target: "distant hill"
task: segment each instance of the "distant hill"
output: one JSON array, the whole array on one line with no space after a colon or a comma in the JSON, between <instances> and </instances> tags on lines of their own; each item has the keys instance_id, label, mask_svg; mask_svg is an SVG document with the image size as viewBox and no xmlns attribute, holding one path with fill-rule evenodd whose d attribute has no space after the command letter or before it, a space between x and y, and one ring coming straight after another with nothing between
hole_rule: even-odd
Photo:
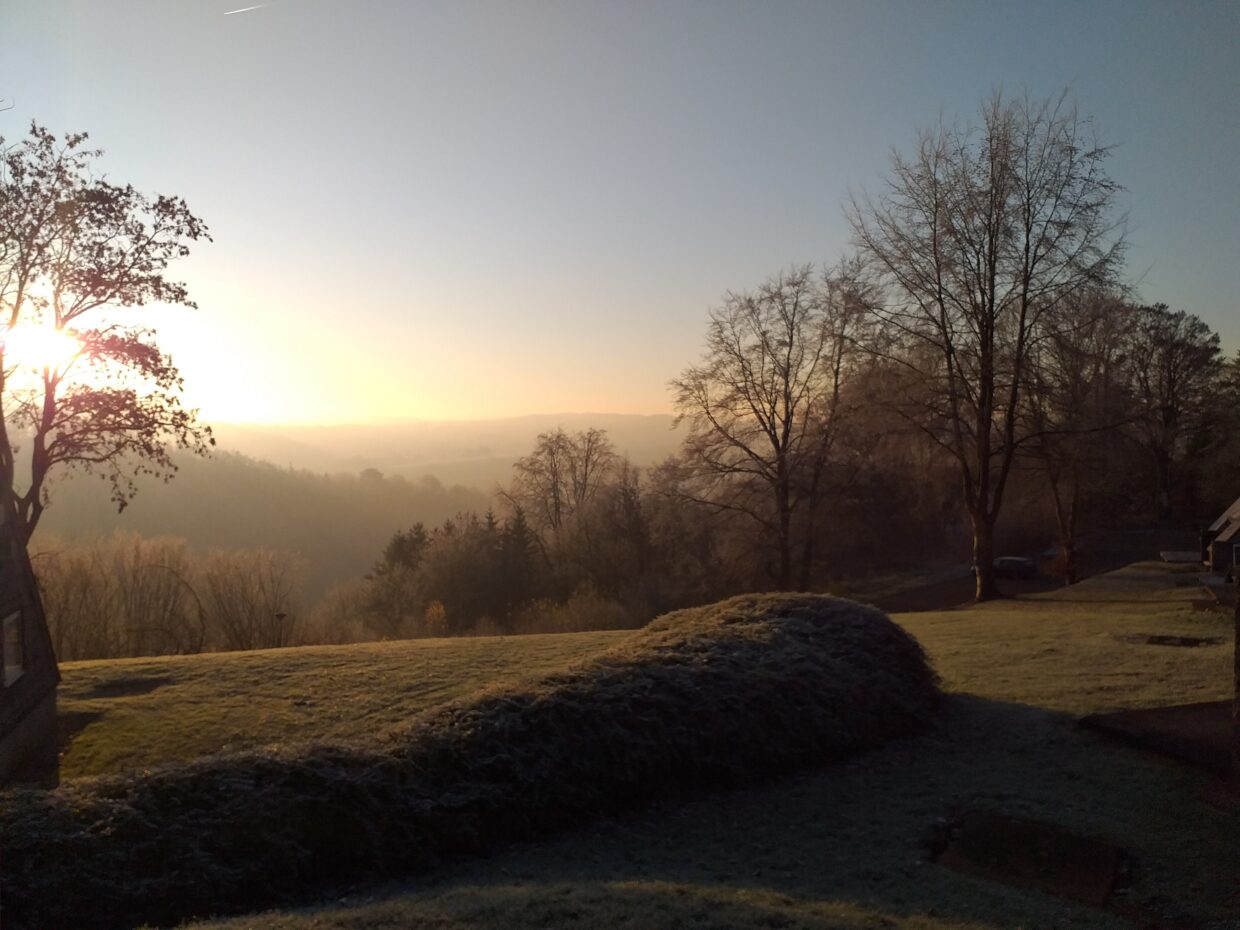
<instances>
[{"instance_id":1,"label":"distant hill","mask_svg":"<svg viewBox=\"0 0 1240 930\"><path fill-rule=\"evenodd\" d=\"M195 549L261 547L299 553L306 562L305 595L313 600L335 583L360 576L373 565L391 534L420 521L432 526L463 510L485 511L491 498L475 488L446 487L433 477L419 479L362 477L356 474L328 475L280 467L226 451L207 459L182 458L178 475L168 483L148 479L141 482L138 496L120 515L101 480L80 474L58 482L33 542L43 546L53 537L70 539L109 534L122 528L145 536L183 536Z\"/></svg>"},{"instance_id":2,"label":"distant hill","mask_svg":"<svg viewBox=\"0 0 1240 930\"><path fill-rule=\"evenodd\" d=\"M147 536L183 536L195 548L263 547L300 553L306 563L305 595L313 600L333 585L369 571L392 534L419 521L432 526L462 511L486 511L497 484L509 480L513 461L531 450L538 433L561 426L570 432L593 426L607 430L617 448L639 464L649 464L670 454L680 441L669 416L562 414L482 421L439 422L417 421L371 425L315 426L214 426L220 450L209 459L181 458L179 474L171 482L143 479L137 498L119 515L102 480L79 474L58 480L34 542L38 545L54 537L72 539L128 530Z\"/></svg>"},{"instance_id":3,"label":"distant hill","mask_svg":"<svg viewBox=\"0 0 1240 930\"><path fill-rule=\"evenodd\" d=\"M638 466L653 463L676 451L682 435L673 429L671 415L639 415L564 413L486 420L452 421L409 420L387 423L325 426L212 424L219 447L272 463L328 473L355 472L373 468L385 474L416 478L433 475L446 485L464 485L491 492L496 483L510 479L512 462L531 450L538 434L559 427L571 432L593 427L606 430L619 453L628 455Z\"/></svg>"}]
</instances>

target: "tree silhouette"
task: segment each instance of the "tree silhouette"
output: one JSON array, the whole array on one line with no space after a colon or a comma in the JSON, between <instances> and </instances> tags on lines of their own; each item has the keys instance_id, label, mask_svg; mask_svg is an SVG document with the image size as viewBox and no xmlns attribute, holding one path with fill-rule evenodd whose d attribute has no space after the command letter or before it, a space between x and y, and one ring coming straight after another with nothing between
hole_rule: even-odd
<instances>
[{"instance_id":1,"label":"tree silhouette","mask_svg":"<svg viewBox=\"0 0 1240 930\"><path fill-rule=\"evenodd\" d=\"M775 562L769 575L781 591L793 588L796 519L802 520L805 538L798 581L801 588L808 586L815 518L821 499L824 472L830 460L841 416L841 390L852 355L853 340L864 316L864 299L845 267L818 277L808 265L772 277L754 293L728 294L722 307L711 313L702 360L670 382L679 423L687 423L688 429L681 456L688 475L682 492L712 507L741 514L756 524L770 544Z\"/></svg>"},{"instance_id":2,"label":"tree silhouette","mask_svg":"<svg viewBox=\"0 0 1240 930\"><path fill-rule=\"evenodd\" d=\"M982 106L979 126L942 126L921 132L912 157L894 155L882 194L853 201L849 217L860 252L884 286L884 300L878 310L887 340L885 355L907 369L906 390L892 405L956 462L972 527L977 601L998 595L993 568L994 532L1018 448L1026 438L1020 426L1029 357L1058 307L1081 290L1106 286L1118 271L1125 239L1112 211L1117 186L1104 171L1109 150L1094 140L1089 121L1079 117L1066 95L1044 101L1006 101L998 93Z\"/></svg>"},{"instance_id":3,"label":"tree silhouette","mask_svg":"<svg viewBox=\"0 0 1240 930\"><path fill-rule=\"evenodd\" d=\"M1171 516L1175 469L1186 458L1188 443L1208 431L1212 406L1218 398L1224 368L1219 335L1199 318L1184 311L1172 311L1163 303L1138 309L1130 335L1130 355L1140 363L1133 365L1134 392L1138 410L1134 431L1137 441L1149 457L1155 477L1158 514L1165 519Z\"/></svg>"},{"instance_id":4,"label":"tree silhouette","mask_svg":"<svg viewBox=\"0 0 1240 930\"><path fill-rule=\"evenodd\" d=\"M180 401L180 373L154 340L154 330L135 324L132 309L153 304L195 306L184 284L166 277L167 265L189 253L190 243L209 238L206 226L179 197L142 194L130 185L115 185L94 170L100 150L86 148L86 134L68 134L61 138L34 124L25 138L9 145L0 140L0 387L0 517L13 525L20 541L27 542L48 502L48 475L61 468L74 468L97 474L111 484L113 500L122 508L133 496L140 473L168 478L174 471L169 445L204 454L214 440ZM52 357L21 358L14 347L29 333L50 334L69 350Z\"/></svg>"}]
</instances>

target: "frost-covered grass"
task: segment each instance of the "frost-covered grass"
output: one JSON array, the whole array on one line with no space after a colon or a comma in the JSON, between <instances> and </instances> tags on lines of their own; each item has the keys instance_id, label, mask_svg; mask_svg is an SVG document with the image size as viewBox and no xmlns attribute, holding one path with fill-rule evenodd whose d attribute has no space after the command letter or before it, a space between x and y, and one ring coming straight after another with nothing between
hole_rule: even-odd
<instances>
[{"instance_id":1,"label":"frost-covered grass","mask_svg":"<svg viewBox=\"0 0 1240 930\"><path fill-rule=\"evenodd\" d=\"M918 643L877 609L817 595L754 595L666 615L610 649L553 674L507 682L432 708L378 740L315 744L211 756L139 772L71 782L57 792L13 792L0 799L0 856L5 864L5 927L128 927L143 919L168 926L188 916L316 896L343 883L410 874L465 853L489 853L505 842L543 835L660 799L692 797L846 759L922 728L942 703L937 682Z\"/></svg>"},{"instance_id":2,"label":"frost-covered grass","mask_svg":"<svg viewBox=\"0 0 1240 930\"><path fill-rule=\"evenodd\" d=\"M219 752L298 742L346 739L382 732L424 709L514 677L544 674L613 646L633 633L615 632L425 640L166 658L77 662L64 665L59 707L68 725L79 728L62 760L62 778L115 773ZM896 620L920 640L949 689L1079 714L1122 708L1225 698L1228 694L1230 647L1187 649L1135 645L1122 637L1143 633L1229 636L1230 622L1222 615L1193 613L1190 601L1201 592L1189 585L1193 576L1152 562L1093 578L1065 590L963 610L896 615Z\"/></svg>"},{"instance_id":3,"label":"frost-covered grass","mask_svg":"<svg viewBox=\"0 0 1240 930\"><path fill-rule=\"evenodd\" d=\"M1227 698L1231 689L1231 619L1224 614L1193 612L1192 601L1202 595L1193 573L1161 563L1139 563L1059 590L952 611L895 615L895 619L921 641L950 690L1077 714ZM1223 645L1195 648L1138 645L1131 640L1140 634L1161 634L1224 637Z\"/></svg>"},{"instance_id":4,"label":"frost-covered grass","mask_svg":"<svg viewBox=\"0 0 1240 930\"><path fill-rule=\"evenodd\" d=\"M1235 930L1240 909L1240 805L1204 776L1178 765L1103 741L1075 726L1075 713L1222 698L1229 694L1231 649L1228 618L1191 611L1191 577L1163 564L1143 564L1051 594L957 611L896 617L926 647L952 694L942 722L927 732L834 767L746 790L713 793L689 803L664 804L545 843L522 844L493 859L453 867L412 885L361 886L349 898L314 907L197 925L203 930L378 930L533 930L537 928L808 928L814 930L991 930L1154 926L1158 917L1180 918L1179 926ZM1107 838L1137 856L1130 889L1117 899L1134 910L1126 917L1025 890L957 875L929 861L926 838L944 818L969 806L1060 824L1071 831ZM1225 636L1225 645L1195 649L1137 645L1125 638L1140 632Z\"/></svg>"},{"instance_id":5,"label":"frost-covered grass","mask_svg":"<svg viewBox=\"0 0 1240 930\"><path fill-rule=\"evenodd\" d=\"M63 725L73 733L60 764L62 779L117 773L215 753L310 741L351 739L383 732L427 708L513 677L546 673L606 648L632 632L616 632L421 640L137 659L84 661L63 664L59 706Z\"/></svg>"},{"instance_id":6,"label":"frost-covered grass","mask_svg":"<svg viewBox=\"0 0 1240 930\"><path fill-rule=\"evenodd\" d=\"M940 726L831 768L745 789L708 792L693 800L661 803L542 842L524 843L491 858L444 867L407 885L359 882L350 896L314 907L202 924L211 930L395 930L413 926L445 930L532 930L538 928L784 927L937 930L1133 926L1121 917L1031 892L956 875L928 861L925 839L940 821L961 807L984 807L1111 839L1138 856L1132 889L1124 898L1148 915L1171 914L1217 930L1234 930L1240 907L1240 810L1197 772L1112 744L1076 727L1072 714L1227 697L1232 649L1228 617L1192 612L1192 575L1161 564L1141 564L1064 590L965 610L899 615L895 619L922 642L952 695ZM110 771L192 756L229 744L239 748L380 731L411 709L424 708L512 676L544 673L618 643L631 632L384 644L68 665L61 707L105 712L80 734L68 757L70 771ZM87 696L104 681L144 675L172 679L150 693L108 698ZM1193 649L1137 645L1131 638L1146 633L1223 636L1226 644Z\"/></svg>"}]
</instances>

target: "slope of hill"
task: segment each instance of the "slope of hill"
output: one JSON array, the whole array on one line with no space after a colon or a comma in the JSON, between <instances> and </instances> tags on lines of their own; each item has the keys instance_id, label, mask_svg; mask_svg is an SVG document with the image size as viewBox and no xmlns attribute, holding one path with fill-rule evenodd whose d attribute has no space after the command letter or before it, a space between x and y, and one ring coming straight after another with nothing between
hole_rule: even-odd
<instances>
[{"instance_id":1,"label":"slope of hill","mask_svg":"<svg viewBox=\"0 0 1240 930\"><path fill-rule=\"evenodd\" d=\"M305 561L304 596L311 602L335 584L367 572L392 534L419 521L432 526L462 511L485 512L497 485L509 481L513 462L532 449L538 433L561 426L570 431L594 427L606 429L618 452L628 454L637 465L649 464L674 452L681 436L672 430L670 415L559 414L484 421L407 421L376 425L300 426L216 426L220 450L207 460L180 456L178 474L169 482L141 478L137 497L119 515L106 484L90 476L74 474L57 479L35 541L40 546L55 538L73 539L128 530L147 536L183 536L195 549L240 547L277 549L299 554Z\"/></svg>"},{"instance_id":2,"label":"slope of hill","mask_svg":"<svg viewBox=\"0 0 1240 930\"><path fill-rule=\"evenodd\" d=\"M101 660L65 663L60 699L62 732L69 743L60 765L62 778L122 772L214 753L289 742L357 739L390 729L417 712L504 679L547 672L604 649L632 633L631 631L402 641L348 646L323 646L111 661Z\"/></svg>"},{"instance_id":3,"label":"slope of hill","mask_svg":"<svg viewBox=\"0 0 1240 930\"><path fill-rule=\"evenodd\" d=\"M63 663L61 709L83 726L62 759L66 776L106 774L217 751L371 733L441 701L508 677L541 673L612 645L631 631L421 640L165 657ZM1213 615L1192 612L1193 588L1175 587L1166 568L1135 566L1050 593L957 610L893 615L926 648L948 689L1075 714L1222 698L1228 693L1230 652L1226 646L1186 649L1132 645L1139 634L1201 635L1203 627L1225 636L1228 623Z\"/></svg>"},{"instance_id":4,"label":"slope of hill","mask_svg":"<svg viewBox=\"0 0 1240 930\"><path fill-rule=\"evenodd\" d=\"M414 480L346 475L327 475L276 467L235 453L220 452L208 459L182 458L178 475L168 483L145 479L135 500L119 515L103 482L80 474L58 483L35 538L35 546L46 545L55 537L74 538L130 530L145 536L183 536L194 548L267 548L297 553L305 562L304 595L314 599L335 583L360 576L371 567L392 534L419 521L432 526L463 510L485 511L490 502L489 496L471 488L446 487L434 478Z\"/></svg>"}]
</instances>

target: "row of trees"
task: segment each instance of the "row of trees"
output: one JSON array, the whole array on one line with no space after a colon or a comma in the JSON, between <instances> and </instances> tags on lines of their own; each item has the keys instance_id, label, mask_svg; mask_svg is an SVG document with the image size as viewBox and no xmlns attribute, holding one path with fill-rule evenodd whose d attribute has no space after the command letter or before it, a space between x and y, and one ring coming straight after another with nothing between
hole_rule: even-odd
<instances>
[{"instance_id":1,"label":"row of trees","mask_svg":"<svg viewBox=\"0 0 1240 930\"><path fill-rule=\"evenodd\" d=\"M503 516L463 514L429 531L421 523L393 537L367 579L345 589L325 630L362 616L368 635L385 637L576 628L643 622L657 612L746 590L780 587L823 588L879 570L934 562L926 553L980 552L961 456L920 418L942 407L934 385L917 381L904 361L867 343L882 333L838 274L799 269L776 276L752 293L730 294L708 324L708 352L673 385L688 429L680 454L644 470L618 455L602 430L545 433L514 467L512 482L496 494ZM1059 552L1053 567L1069 584L1078 578L1081 529L1166 517L1174 505L1194 513L1234 496L1240 415L1240 358L1223 360L1216 336L1197 317L1159 305L1141 306L1097 289L1063 301L1064 327L1043 331L1027 353L1010 427L1011 461L999 474L1009 501L1001 527L993 489L988 515L991 545L1041 550L1052 540Z\"/></svg>"},{"instance_id":2,"label":"row of trees","mask_svg":"<svg viewBox=\"0 0 1240 930\"><path fill-rule=\"evenodd\" d=\"M261 550L210 550L199 556L183 539L145 539L130 534L79 544L46 543L34 560L56 646L62 658L104 657L424 636L598 629L638 625L661 611L791 581L799 587L831 588L874 571L924 564L930 552L957 559L969 542L956 460L907 414L915 396L906 366L869 346L876 332L866 300L838 266L825 273L799 268L776 276L751 293L730 294L708 324L708 352L675 383L689 427L680 454L643 470L619 455L604 430L543 433L483 514L466 511L429 528L420 522L392 536L365 578L337 586L310 611L298 605L300 559ZM1194 316L1159 305L1139 307L1112 293L1090 290L1064 303L1074 325L1046 333L1028 357L1001 544L1037 549L1056 538L1064 580L1074 581L1080 528L1212 504L1234 493L1240 420L1240 358L1223 360L1216 335Z\"/></svg>"},{"instance_id":3,"label":"row of trees","mask_svg":"<svg viewBox=\"0 0 1240 930\"><path fill-rule=\"evenodd\" d=\"M1078 529L1083 512L1135 512L1148 497L1163 520L1170 518L1177 490L1189 501L1198 493L1193 480L1236 480L1217 437L1235 436L1240 360L1225 365L1217 336L1196 316L1161 305L1137 306L1123 287L1124 228L1114 209L1118 187L1104 171L1108 152L1065 96L1045 101L995 96L983 105L978 124L925 130L911 156L895 155L881 192L852 200L848 211L857 255L827 270L794 267L749 292L729 293L709 318L703 356L671 383L676 412L687 432L681 454L645 476L618 458L600 432L544 434L500 496L533 529L550 589L581 582L629 602L676 602L703 579L712 594L731 587L807 588L824 583L823 552L840 533L888 516L880 500L904 503L874 535L887 546L949 542L909 531L916 518L967 516L978 601L999 594L993 567L1000 517L1016 489L1052 515L1060 568L1068 582L1077 576ZM505 585L502 564L479 554L477 576ZM530 592L503 589L491 611L504 615ZM1113 467L1137 454L1148 465L1145 489L1132 479L1137 470ZM696 575L683 564L685 550L705 553ZM427 552L448 547L450 532L427 537ZM928 500L910 501L909 482L929 488ZM488 608L459 606L462 623ZM499 537L490 517L478 532ZM728 550L745 554L729 567Z\"/></svg>"},{"instance_id":4,"label":"row of trees","mask_svg":"<svg viewBox=\"0 0 1240 930\"><path fill-rule=\"evenodd\" d=\"M300 565L295 557L267 550L212 550L197 556L181 538L149 538L119 532L112 536L79 543L47 542L32 557L57 658L63 660L194 653L206 651L269 648L301 643L298 596Z\"/></svg>"},{"instance_id":5,"label":"row of trees","mask_svg":"<svg viewBox=\"0 0 1240 930\"><path fill-rule=\"evenodd\" d=\"M687 496L713 507L737 509L767 541L773 565L768 582L786 588L792 575L802 588L820 576L814 559L825 517L828 535L844 526L839 505L857 497L859 484L884 483L903 471L905 481L954 477L940 488L945 516L963 511L969 517L980 599L996 594L990 574L1000 510L1013 485L1019 492L1018 520L1051 517L1064 580L1076 580L1079 527L1083 515L1171 518L1174 504L1195 516L1235 497L1235 442L1240 406L1240 357L1228 362L1221 355L1218 337L1201 320L1180 310L1131 304L1113 290L1091 289L1065 298L1029 339L1018 373L1002 378L1006 410L989 409L979 427L977 384L943 385L920 347L894 352L883 310L872 310L858 337L838 351L843 360L819 389L818 411L804 399L806 375L786 365L787 348L772 349L767 327L753 323L721 353L712 342L706 364L690 368L685 380L710 385L718 394L679 388L678 407L692 426L680 460ZM784 306L800 291L804 273L772 279L758 294L782 293L775 305ZM939 378L958 377L963 350L940 356ZM892 544L908 539L912 505L889 531ZM755 408L735 414L735 398ZM900 469L910 454L922 464Z\"/></svg>"},{"instance_id":6,"label":"row of trees","mask_svg":"<svg viewBox=\"0 0 1240 930\"><path fill-rule=\"evenodd\" d=\"M504 515L464 513L428 530L421 522L393 536L366 579L332 591L318 617L325 636L335 638L349 629L350 619L360 617L367 632L374 636L449 635L480 631L496 633L608 628L640 624L649 618L651 608L666 601L665 593L649 586L657 551L639 470L617 455L604 430L590 429L571 434L560 429L539 435L534 450L514 465L512 482L496 494Z\"/></svg>"},{"instance_id":7,"label":"row of trees","mask_svg":"<svg viewBox=\"0 0 1240 930\"><path fill-rule=\"evenodd\" d=\"M1114 458L1120 428L1139 446L1154 472L1160 516L1170 517L1177 468L1200 457L1209 445L1212 421L1234 415L1225 395L1237 368L1224 368L1218 337L1198 318L1163 306L1133 307L1121 283L1124 225L1114 212L1117 185L1104 172L1108 152L1067 99L1008 101L997 94L983 106L979 124L923 130L912 156L895 155L881 192L853 199L848 211L857 257L815 280L809 268L779 275L751 294L730 295L711 317L703 359L673 382L676 408L690 430L682 458L695 500L745 513L768 540L775 564L770 581L778 587L809 586L820 508L830 487L844 487L866 462L866 423L881 419L920 437L955 474L961 506L970 522L978 601L998 594L993 567L997 526L1017 470L1030 461L1041 464L1051 488L1067 576L1074 576L1075 520L1083 492L1106 494L1105 483L1124 484L1105 468Z\"/></svg>"}]
</instances>

